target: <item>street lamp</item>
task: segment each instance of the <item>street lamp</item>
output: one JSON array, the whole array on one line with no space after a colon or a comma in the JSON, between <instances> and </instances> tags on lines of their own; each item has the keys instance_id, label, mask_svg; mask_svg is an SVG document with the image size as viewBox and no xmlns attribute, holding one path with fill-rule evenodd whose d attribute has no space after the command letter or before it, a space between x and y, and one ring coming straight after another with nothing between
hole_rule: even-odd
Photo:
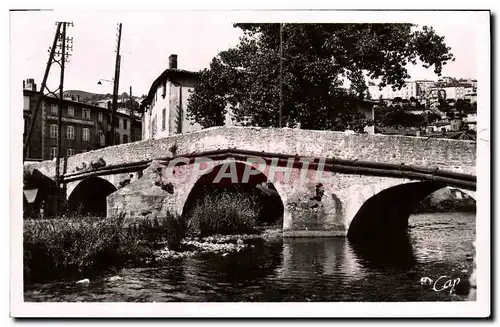
<instances>
[{"instance_id":1,"label":"street lamp","mask_svg":"<svg viewBox=\"0 0 500 327\"><path fill-rule=\"evenodd\" d=\"M97 83L98 85L102 85L102 84L101 80L102 81L110 83L114 83L114 80L100 79L99 80Z\"/></svg>"},{"instance_id":2,"label":"street lamp","mask_svg":"<svg viewBox=\"0 0 500 327\"><path fill-rule=\"evenodd\" d=\"M102 85L102 82L112 83L113 85L113 109L112 107L110 126L111 126L110 131L109 140L111 145L115 145L115 134L114 136L115 129L115 125L114 127L115 122L116 102L115 103L116 93L115 79L110 80L104 79L100 79L97 83L98 85Z\"/></svg>"}]
</instances>

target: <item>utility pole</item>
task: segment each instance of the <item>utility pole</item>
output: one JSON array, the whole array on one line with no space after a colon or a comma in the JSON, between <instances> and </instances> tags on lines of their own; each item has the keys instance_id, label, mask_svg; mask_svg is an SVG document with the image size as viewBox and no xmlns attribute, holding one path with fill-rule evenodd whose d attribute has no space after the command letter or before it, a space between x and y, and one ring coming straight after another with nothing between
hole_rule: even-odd
<instances>
[{"instance_id":1,"label":"utility pole","mask_svg":"<svg viewBox=\"0 0 500 327\"><path fill-rule=\"evenodd\" d=\"M115 134L115 125L117 106L117 101L119 84L120 66L121 59L120 52L121 35L122 29L122 23L118 23L118 27L117 44L116 55L115 70L113 92L112 110L111 121L111 132L110 139L111 145L116 145Z\"/></svg>"},{"instance_id":2,"label":"utility pole","mask_svg":"<svg viewBox=\"0 0 500 327\"><path fill-rule=\"evenodd\" d=\"M57 196L56 205L56 213L59 213L60 201L59 191L60 187L60 164L62 141L62 120L63 102L64 84L65 62L69 59L69 55L68 50L66 46L66 41L70 41L66 37L66 27L68 23L62 21L62 31L59 38L60 44L57 46L60 47L60 52L56 52L55 54L61 56L58 62L60 66L60 74L59 95L58 120L58 133L57 144L56 167L56 183L58 192Z\"/></svg>"},{"instance_id":3,"label":"utility pole","mask_svg":"<svg viewBox=\"0 0 500 327\"><path fill-rule=\"evenodd\" d=\"M282 57L283 53L282 40L283 25L281 22L279 31L280 37L279 53L280 61L279 84L279 128L283 127L282 123L282 116L283 96L282 86L283 84L283 68Z\"/></svg>"},{"instance_id":4,"label":"utility pole","mask_svg":"<svg viewBox=\"0 0 500 327\"><path fill-rule=\"evenodd\" d=\"M133 118L133 103L132 90L132 86L129 86L129 110L131 118Z\"/></svg>"},{"instance_id":5,"label":"utility pole","mask_svg":"<svg viewBox=\"0 0 500 327\"><path fill-rule=\"evenodd\" d=\"M49 56L39 93L36 96L36 105L34 106L30 116L30 123L23 146L23 162L29 154L28 151L35 123L38 119L38 113L41 105L46 93L51 95L59 99L58 118L58 134L56 160L56 174L57 196L55 204L56 213L59 213L59 206L60 196L59 192L60 188L60 163L62 119L63 91L65 64L68 61L70 56L69 51L72 50L72 38L66 38L66 27L73 26L73 23L67 22L56 22L57 27L52 47L49 48ZM53 63L59 64L60 68L60 83L58 89L51 91L47 86L47 80L50 73L50 69Z\"/></svg>"},{"instance_id":6,"label":"utility pole","mask_svg":"<svg viewBox=\"0 0 500 327\"><path fill-rule=\"evenodd\" d=\"M59 96L56 94L57 90L53 91L50 91L47 86L47 80L50 73L50 69L53 63L57 63L60 64L60 60L57 60L55 57L61 53L57 52L56 51L59 46L57 42L61 40L62 27L64 23L66 27L67 26L73 26L73 23L65 23L59 22L56 23L57 27L52 46L48 50L49 54L49 58L47 62L45 70L44 75L40 88L40 92L35 97L37 101L31 112L30 119L30 123L26 135L23 146L23 162L28 155L28 149L30 144L33 131L34 125L37 120L38 113L44 96L44 92L47 92L47 94L51 94L57 98ZM72 38L64 38L68 43L72 43ZM72 45L66 48L72 51ZM69 57L69 54L66 55Z\"/></svg>"}]
</instances>

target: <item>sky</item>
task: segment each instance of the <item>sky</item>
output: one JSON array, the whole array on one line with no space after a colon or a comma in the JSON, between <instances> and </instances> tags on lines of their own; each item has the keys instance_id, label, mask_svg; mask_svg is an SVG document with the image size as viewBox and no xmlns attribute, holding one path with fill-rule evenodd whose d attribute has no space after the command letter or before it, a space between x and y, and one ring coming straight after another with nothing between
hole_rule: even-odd
<instances>
[{"instance_id":1,"label":"sky","mask_svg":"<svg viewBox=\"0 0 500 327\"><path fill-rule=\"evenodd\" d=\"M10 13L11 66L12 80L21 81L27 78L34 78L36 83L40 85L48 58L48 49L52 44L56 28L55 22L64 20L73 22L73 27L68 28L67 35L73 38L73 48L71 60L66 66L64 90L76 89L97 93L112 93L112 84L104 82L100 86L96 83L101 79L111 80L114 76L115 53L117 36L117 23L122 22L121 56L122 56L119 93L128 92L131 85L134 96L146 94L152 83L168 66L168 56L174 53L178 55L178 68L195 71L208 67L211 60L217 53L236 45L242 32L232 26L232 22L251 20L269 19L276 21L276 17L261 14L248 17L234 12L171 11L149 12L49 12L25 11ZM479 39L474 19L464 19L463 15L449 15L429 18L428 15L408 16L415 24L433 26L438 34L445 37L445 41L451 48L456 60L444 66L443 76L478 78L477 43ZM426 69L417 65L408 68L412 79L438 79L432 68ZM324 17L292 15L288 14L282 21L322 21ZM52 89L57 89L59 78L58 66L53 65L48 86ZM357 21L367 21L374 18L369 18Z\"/></svg>"}]
</instances>

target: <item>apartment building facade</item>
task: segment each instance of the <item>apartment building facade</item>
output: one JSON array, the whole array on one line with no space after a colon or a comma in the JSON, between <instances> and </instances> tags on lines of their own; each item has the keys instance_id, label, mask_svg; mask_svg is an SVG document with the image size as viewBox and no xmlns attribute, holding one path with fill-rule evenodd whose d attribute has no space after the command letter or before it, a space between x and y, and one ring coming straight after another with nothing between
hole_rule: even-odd
<instances>
[{"instance_id":1,"label":"apartment building facade","mask_svg":"<svg viewBox=\"0 0 500 327\"><path fill-rule=\"evenodd\" d=\"M35 121L26 159L30 161L51 160L57 156L57 144L59 133L61 133L61 156L69 156L101 148L109 145L111 127L110 123L111 113L109 109L83 103L66 98L63 99L62 112L62 125L59 131L58 124L59 99L52 96L42 95L36 89L36 85L32 79L23 82L23 112L24 122L23 141L26 136L38 98L42 97L40 108ZM132 132L134 126L141 125L141 122L127 114L116 112L115 130L116 144L126 143L137 140L137 134Z\"/></svg>"},{"instance_id":2,"label":"apartment building facade","mask_svg":"<svg viewBox=\"0 0 500 327\"><path fill-rule=\"evenodd\" d=\"M408 99L413 98L417 99L420 95L420 85L415 81L409 81L400 89L393 89L392 86L387 86L380 89L379 86L373 85L369 86L369 92L373 100L374 99L393 99L399 97L402 99Z\"/></svg>"}]
</instances>

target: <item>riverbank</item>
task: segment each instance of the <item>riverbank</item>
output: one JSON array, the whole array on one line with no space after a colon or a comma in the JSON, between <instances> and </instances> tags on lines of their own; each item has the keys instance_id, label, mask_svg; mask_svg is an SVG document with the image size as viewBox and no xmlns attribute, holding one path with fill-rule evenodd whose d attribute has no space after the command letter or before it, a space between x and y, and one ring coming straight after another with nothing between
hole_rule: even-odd
<instances>
[{"instance_id":1,"label":"riverbank","mask_svg":"<svg viewBox=\"0 0 500 327\"><path fill-rule=\"evenodd\" d=\"M247 247L224 256L224 252L213 253L200 251L198 255L180 258L173 258L147 265L126 267L117 271L104 272L95 276L84 276L24 285L24 302L140 302L144 303L177 302L324 302L368 301L375 302L421 302L468 301L467 289L460 289L471 276L474 262L467 257L475 251L472 244L475 239L475 215L460 213L415 214L410 217L409 235L412 251L388 258L387 253L377 256L370 255L370 249L355 249L345 237L305 238L280 238L276 240L242 239ZM428 277L435 281L441 276L448 276L452 279L460 278L461 282L450 295L450 289L438 291L420 284L421 277ZM75 283L86 278L90 279L88 283ZM440 279L438 288L442 288L444 279Z\"/></svg>"},{"instance_id":2,"label":"riverbank","mask_svg":"<svg viewBox=\"0 0 500 327\"><path fill-rule=\"evenodd\" d=\"M458 189L449 187L445 187L431 194L422 200L417 208L412 212L417 213L426 213L449 212L476 212L476 201L470 196L464 192Z\"/></svg>"},{"instance_id":3,"label":"riverbank","mask_svg":"<svg viewBox=\"0 0 500 327\"><path fill-rule=\"evenodd\" d=\"M55 280L77 280L84 285L88 280L105 273L115 273L123 268L148 267L160 264L166 260L184 258L206 253L218 254L222 257L253 248L255 243L282 238L282 230L270 230L256 231L252 234L213 235L202 237L181 235L175 231L175 216L153 221L144 220L137 224L125 227L121 217L111 218L75 216L49 220L26 220L24 224L23 260L25 284Z\"/></svg>"}]
</instances>

